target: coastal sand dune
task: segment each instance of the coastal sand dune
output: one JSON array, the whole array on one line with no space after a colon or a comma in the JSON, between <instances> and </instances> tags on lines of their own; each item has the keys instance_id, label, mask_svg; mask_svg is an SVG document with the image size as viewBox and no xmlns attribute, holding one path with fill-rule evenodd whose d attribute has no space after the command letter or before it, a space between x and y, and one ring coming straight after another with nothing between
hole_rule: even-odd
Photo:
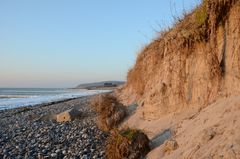
<instances>
[{"instance_id":1,"label":"coastal sand dune","mask_svg":"<svg viewBox=\"0 0 240 159\"><path fill-rule=\"evenodd\" d=\"M142 129L148 136L151 140L151 151L146 157L150 159L166 158L173 159L195 159L204 158L213 159L217 158L232 159L236 159L240 158L240 116L239 118L240 110L240 58L239 54L240 50L240 0L204 0L201 5L178 21L173 27L166 31L161 32L160 36L154 40L141 51L137 58L135 65L129 72L125 86L115 91L118 98L123 103L128 106L137 105L136 109L132 114L122 125L122 127L128 126L132 128Z\"/></svg>"},{"instance_id":2,"label":"coastal sand dune","mask_svg":"<svg viewBox=\"0 0 240 159\"><path fill-rule=\"evenodd\" d=\"M133 68L129 71L126 84L120 92L119 98L127 105L137 102L144 113L146 118L153 119L157 119L162 116L172 112L180 111L183 109L192 105L204 107L218 98L221 94L230 95L239 94L240 90L240 63L239 59L240 43L240 0L205 0L203 4L195 9L193 12L187 15L168 31L162 32L159 37L144 48L137 57L136 63Z\"/></svg>"}]
</instances>

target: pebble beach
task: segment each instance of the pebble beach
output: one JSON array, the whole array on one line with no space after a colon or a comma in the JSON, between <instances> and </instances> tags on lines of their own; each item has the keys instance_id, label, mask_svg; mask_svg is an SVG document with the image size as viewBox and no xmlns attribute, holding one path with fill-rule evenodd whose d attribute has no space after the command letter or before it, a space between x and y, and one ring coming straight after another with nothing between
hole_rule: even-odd
<instances>
[{"instance_id":1,"label":"pebble beach","mask_svg":"<svg viewBox=\"0 0 240 159\"><path fill-rule=\"evenodd\" d=\"M7 159L42 159L53 158L76 159L105 159L105 142L108 135L107 133L100 130L96 125L96 113L91 108L89 103L92 97L82 97L80 98L45 104L41 104L36 106L26 107L0 111L0 158ZM52 114L57 114L73 108L79 110L83 114L82 118L71 121L58 123L54 120L50 120L46 118Z\"/></svg>"}]
</instances>

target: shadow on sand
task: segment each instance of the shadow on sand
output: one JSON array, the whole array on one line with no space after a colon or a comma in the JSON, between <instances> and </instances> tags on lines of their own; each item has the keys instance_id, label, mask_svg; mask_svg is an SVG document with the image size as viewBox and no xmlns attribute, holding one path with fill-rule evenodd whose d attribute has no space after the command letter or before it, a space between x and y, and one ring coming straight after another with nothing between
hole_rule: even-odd
<instances>
[{"instance_id":1,"label":"shadow on sand","mask_svg":"<svg viewBox=\"0 0 240 159\"><path fill-rule=\"evenodd\" d=\"M170 138L171 138L172 134L171 130L170 129L166 129L168 130L165 130L151 140L150 147L151 149L155 149L157 147L161 145L167 140Z\"/></svg>"}]
</instances>

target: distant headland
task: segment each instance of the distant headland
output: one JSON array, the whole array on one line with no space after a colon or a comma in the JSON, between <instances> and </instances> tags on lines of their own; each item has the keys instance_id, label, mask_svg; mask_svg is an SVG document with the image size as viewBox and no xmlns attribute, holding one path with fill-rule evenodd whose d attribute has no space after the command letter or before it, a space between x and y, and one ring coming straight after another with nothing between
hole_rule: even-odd
<instances>
[{"instance_id":1,"label":"distant headland","mask_svg":"<svg viewBox=\"0 0 240 159\"><path fill-rule=\"evenodd\" d=\"M86 89L91 90L96 89L94 90L99 89L113 89L124 84L126 82L122 81L100 81L102 82L89 83L81 84L74 88L77 89Z\"/></svg>"}]
</instances>

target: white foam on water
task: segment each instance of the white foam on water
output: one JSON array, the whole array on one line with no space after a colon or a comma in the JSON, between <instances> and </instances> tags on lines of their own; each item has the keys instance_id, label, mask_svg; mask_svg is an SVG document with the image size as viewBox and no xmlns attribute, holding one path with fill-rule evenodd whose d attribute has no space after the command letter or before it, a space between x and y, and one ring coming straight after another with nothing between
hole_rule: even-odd
<instances>
[{"instance_id":1,"label":"white foam on water","mask_svg":"<svg viewBox=\"0 0 240 159\"><path fill-rule=\"evenodd\" d=\"M0 110L18 108L16 107L33 106L39 104L54 102L63 100L70 99L87 96L95 95L97 94L109 92L108 90L83 90L79 91L70 91L67 93L58 94L54 95L33 96L28 96L13 98L0 98Z\"/></svg>"}]
</instances>

